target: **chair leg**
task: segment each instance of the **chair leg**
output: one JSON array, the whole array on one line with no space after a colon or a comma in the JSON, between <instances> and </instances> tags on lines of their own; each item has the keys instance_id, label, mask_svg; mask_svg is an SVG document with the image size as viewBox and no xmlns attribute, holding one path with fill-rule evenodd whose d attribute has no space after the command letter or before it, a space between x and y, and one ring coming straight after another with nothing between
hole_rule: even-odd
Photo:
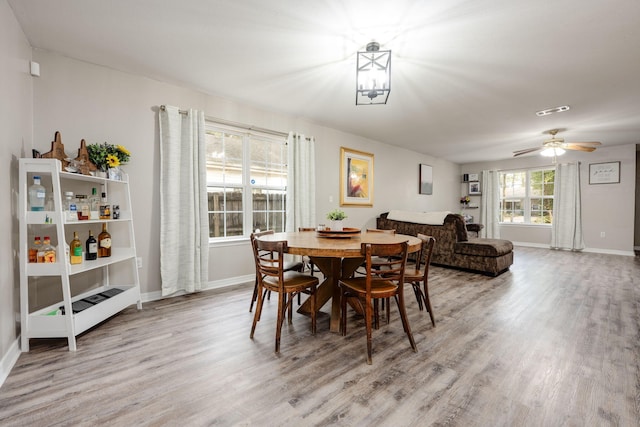
<instances>
[{"instance_id":1,"label":"chair leg","mask_svg":"<svg viewBox=\"0 0 640 427\"><path fill-rule=\"evenodd\" d=\"M285 313L287 309L285 299L285 292L278 292L278 308L276 328L275 353L279 353L280 349L281 333L282 325L284 322Z\"/></svg>"},{"instance_id":2,"label":"chair leg","mask_svg":"<svg viewBox=\"0 0 640 427\"><path fill-rule=\"evenodd\" d=\"M432 307L430 301L427 282L425 280L424 285L424 292L425 306L430 316L433 327L437 326L436 325L435 321Z\"/></svg>"},{"instance_id":3,"label":"chair leg","mask_svg":"<svg viewBox=\"0 0 640 427\"><path fill-rule=\"evenodd\" d=\"M317 288L315 286L311 289L311 293L312 292L310 296L311 300L310 302L312 329L312 335L316 334L317 321L316 302L316 292Z\"/></svg>"},{"instance_id":4,"label":"chair leg","mask_svg":"<svg viewBox=\"0 0 640 427\"><path fill-rule=\"evenodd\" d=\"M420 289L420 282L413 282L411 283L417 302L419 307L419 311L423 311L423 299L422 292Z\"/></svg>"},{"instance_id":5,"label":"chair leg","mask_svg":"<svg viewBox=\"0 0 640 427\"><path fill-rule=\"evenodd\" d=\"M256 280L255 280L253 293L251 301L250 306L249 312L252 312L254 302L255 302L257 298L258 284L258 280L256 276Z\"/></svg>"},{"instance_id":6,"label":"chair leg","mask_svg":"<svg viewBox=\"0 0 640 427\"><path fill-rule=\"evenodd\" d=\"M399 309L402 322L403 326L411 345L412 349L417 353L417 347L414 340L410 327L405 307L403 295L398 293L395 298Z\"/></svg>"},{"instance_id":7,"label":"chair leg","mask_svg":"<svg viewBox=\"0 0 640 427\"><path fill-rule=\"evenodd\" d=\"M257 323L260 319L263 303L264 295L261 288L259 286L256 291L257 295L257 303L256 310L254 314L254 318L250 334L250 338L253 339L254 334L257 324Z\"/></svg>"},{"instance_id":8,"label":"chair leg","mask_svg":"<svg viewBox=\"0 0 640 427\"><path fill-rule=\"evenodd\" d=\"M367 364L371 365L372 363L372 305L371 301L365 301L365 323L366 327L367 349Z\"/></svg>"},{"instance_id":9,"label":"chair leg","mask_svg":"<svg viewBox=\"0 0 640 427\"><path fill-rule=\"evenodd\" d=\"M292 304L293 294L287 294L286 297L285 302L288 307L288 324L291 325L292 323L292 318L293 306ZM298 292L298 299L299 297L300 296Z\"/></svg>"},{"instance_id":10,"label":"chair leg","mask_svg":"<svg viewBox=\"0 0 640 427\"><path fill-rule=\"evenodd\" d=\"M341 302L340 300L341 307L340 328L342 336L346 336L347 329L346 326L346 316L347 298L347 294L343 292L341 292Z\"/></svg>"}]
</instances>

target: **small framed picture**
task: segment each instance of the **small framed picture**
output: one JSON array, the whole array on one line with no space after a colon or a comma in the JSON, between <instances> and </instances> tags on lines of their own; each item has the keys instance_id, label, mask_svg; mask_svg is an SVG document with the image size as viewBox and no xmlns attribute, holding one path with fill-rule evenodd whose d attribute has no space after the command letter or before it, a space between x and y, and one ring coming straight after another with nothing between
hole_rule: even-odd
<instances>
[{"instance_id":1,"label":"small framed picture","mask_svg":"<svg viewBox=\"0 0 640 427\"><path fill-rule=\"evenodd\" d=\"M419 194L432 195L433 193L433 173L432 166L424 164L420 164L420 175Z\"/></svg>"},{"instance_id":2,"label":"small framed picture","mask_svg":"<svg viewBox=\"0 0 640 427\"><path fill-rule=\"evenodd\" d=\"M589 184L603 184L620 183L620 160L615 162L597 163L589 164Z\"/></svg>"},{"instance_id":3,"label":"small framed picture","mask_svg":"<svg viewBox=\"0 0 640 427\"><path fill-rule=\"evenodd\" d=\"M477 174L468 174L468 181L472 182L474 181L478 181L479 179L479 175Z\"/></svg>"},{"instance_id":4,"label":"small framed picture","mask_svg":"<svg viewBox=\"0 0 640 427\"><path fill-rule=\"evenodd\" d=\"M469 195L480 195L481 193L480 187L480 183L477 181L473 181L475 182L469 182Z\"/></svg>"}]
</instances>

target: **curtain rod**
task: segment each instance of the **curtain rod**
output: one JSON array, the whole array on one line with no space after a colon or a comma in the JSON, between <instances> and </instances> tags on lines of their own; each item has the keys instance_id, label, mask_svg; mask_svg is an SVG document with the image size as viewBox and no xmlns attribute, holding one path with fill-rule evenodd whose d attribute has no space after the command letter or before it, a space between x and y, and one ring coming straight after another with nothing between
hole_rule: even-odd
<instances>
[{"instance_id":1,"label":"curtain rod","mask_svg":"<svg viewBox=\"0 0 640 427\"><path fill-rule=\"evenodd\" d=\"M245 124L241 123L218 118L209 116L205 116L205 119L223 125L232 126L236 127L250 131L254 131L272 135L286 138L288 137L288 133L281 132L268 129ZM185 115L189 112L185 110L179 110L180 115L181 114ZM166 110L166 106L161 104L160 108L162 111ZM310 137L305 137L306 141L310 141Z\"/></svg>"}]
</instances>

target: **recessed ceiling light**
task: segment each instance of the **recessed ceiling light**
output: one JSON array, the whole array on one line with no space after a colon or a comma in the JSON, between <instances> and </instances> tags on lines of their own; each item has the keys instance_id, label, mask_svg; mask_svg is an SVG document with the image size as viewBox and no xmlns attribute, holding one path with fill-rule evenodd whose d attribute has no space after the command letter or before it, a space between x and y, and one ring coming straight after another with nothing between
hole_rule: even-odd
<instances>
[{"instance_id":1,"label":"recessed ceiling light","mask_svg":"<svg viewBox=\"0 0 640 427\"><path fill-rule=\"evenodd\" d=\"M567 105L563 105L565 106L561 106L543 110L535 112L537 116L544 116L556 113L568 111L571 108Z\"/></svg>"}]
</instances>

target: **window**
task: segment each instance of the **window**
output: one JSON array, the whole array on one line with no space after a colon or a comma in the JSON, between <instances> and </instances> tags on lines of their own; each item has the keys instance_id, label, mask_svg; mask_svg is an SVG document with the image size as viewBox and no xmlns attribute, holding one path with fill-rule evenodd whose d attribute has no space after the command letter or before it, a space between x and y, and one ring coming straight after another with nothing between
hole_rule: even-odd
<instances>
[{"instance_id":1,"label":"window","mask_svg":"<svg viewBox=\"0 0 640 427\"><path fill-rule=\"evenodd\" d=\"M553 217L553 202L555 169L541 169L537 170L528 170L500 172L500 223L535 224L551 224Z\"/></svg>"},{"instance_id":2,"label":"window","mask_svg":"<svg viewBox=\"0 0 640 427\"><path fill-rule=\"evenodd\" d=\"M251 132L238 128L220 125L208 121L206 125L207 157L207 183L210 238L220 238L248 236L254 229L284 231L285 226L287 171L287 147L285 138Z\"/></svg>"}]
</instances>

